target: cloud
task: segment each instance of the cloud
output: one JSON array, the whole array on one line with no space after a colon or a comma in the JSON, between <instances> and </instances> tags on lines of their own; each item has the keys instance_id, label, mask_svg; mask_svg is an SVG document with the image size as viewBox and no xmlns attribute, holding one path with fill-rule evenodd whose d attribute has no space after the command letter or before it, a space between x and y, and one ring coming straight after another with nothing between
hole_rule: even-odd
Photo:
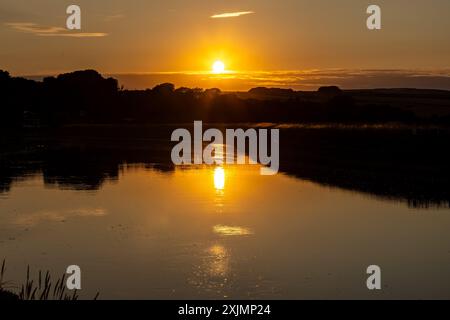
<instances>
[{"instance_id":1,"label":"cloud","mask_svg":"<svg viewBox=\"0 0 450 320\"><path fill-rule=\"evenodd\" d=\"M17 31L21 32L35 34L33 35L44 37L73 37L77 38L94 37L103 37L109 35L106 33L100 33L72 32L64 28L60 27L55 27L51 26L49 27L45 26L41 26L37 24L29 22L8 22L10 23L5 23L5 25Z\"/></svg>"},{"instance_id":2,"label":"cloud","mask_svg":"<svg viewBox=\"0 0 450 320\"><path fill-rule=\"evenodd\" d=\"M256 12L250 11L243 11L241 12L237 12L225 13L213 15L212 14L211 18L230 18L239 17L245 15L253 14Z\"/></svg>"}]
</instances>

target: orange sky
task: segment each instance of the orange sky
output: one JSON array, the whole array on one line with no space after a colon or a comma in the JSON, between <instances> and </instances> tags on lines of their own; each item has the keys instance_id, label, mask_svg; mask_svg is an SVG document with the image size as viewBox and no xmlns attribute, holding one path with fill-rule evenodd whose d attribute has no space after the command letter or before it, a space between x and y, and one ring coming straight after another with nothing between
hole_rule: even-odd
<instances>
[{"instance_id":1,"label":"orange sky","mask_svg":"<svg viewBox=\"0 0 450 320\"><path fill-rule=\"evenodd\" d=\"M450 5L448 0L416 0L376 1L382 8L382 31L370 31L366 29L367 3L357 0L284 0L280 1L258 0L194 0L190 1L178 0L156 1L136 0L124 1L114 0L76 0L82 11L82 37L66 36L71 33L65 29L66 9L70 2L55 0L2 0L0 7L0 69L8 70L14 75L43 75L92 68L105 74L169 72L198 72L209 70L215 60L221 59L230 70L270 72L274 70L283 71L341 69L351 70L362 69L405 69L448 70L450 53L450 20L448 16Z\"/></svg>"}]
</instances>

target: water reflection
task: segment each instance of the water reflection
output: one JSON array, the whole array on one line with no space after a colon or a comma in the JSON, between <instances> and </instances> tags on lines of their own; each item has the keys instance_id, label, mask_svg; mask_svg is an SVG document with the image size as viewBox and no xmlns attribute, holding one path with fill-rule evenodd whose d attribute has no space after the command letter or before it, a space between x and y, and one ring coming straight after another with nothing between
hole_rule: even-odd
<instances>
[{"instance_id":1,"label":"water reflection","mask_svg":"<svg viewBox=\"0 0 450 320\"><path fill-rule=\"evenodd\" d=\"M47 268L58 274L71 263L82 265L85 276L83 292L90 297L100 290L102 298L179 299L208 298L256 299L275 298L371 298L360 277L368 263L375 261L390 271L389 287L382 291L382 298L403 298L450 297L450 285L442 283L442 277L450 277L450 237L447 231L450 226L449 210L416 209L342 190L329 188L281 174L269 177L260 176L258 166L224 166L219 176L224 178L224 189L217 189L214 177L217 168L201 167L179 168L169 174L148 166L123 166L117 182L104 184L96 193L46 187L43 177L16 183L7 198L0 200L0 249L10 265L20 266L8 272L10 279L16 281L22 279L28 262L34 268ZM406 268L409 276L403 276Z\"/></svg>"},{"instance_id":2,"label":"water reflection","mask_svg":"<svg viewBox=\"0 0 450 320\"><path fill-rule=\"evenodd\" d=\"M189 283L202 292L221 298L227 298L228 296L230 280L230 258L229 250L221 244L213 244L201 253L201 262L195 269L192 275L189 276Z\"/></svg>"},{"instance_id":3,"label":"water reflection","mask_svg":"<svg viewBox=\"0 0 450 320\"><path fill-rule=\"evenodd\" d=\"M217 244L209 248L208 253L208 263L207 261L208 267L209 276L215 278L220 278L221 281L225 280L229 270L229 255L228 251L224 246Z\"/></svg>"},{"instance_id":4,"label":"water reflection","mask_svg":"<svg viewBox=\"0 0 450 320\"><path fill-rule=\"evenodd\" d=\"M225 189L225 171L223 167L216 167L214 171L214 186L216 190L221 191Z\"/></svg>"},{"instance_id":5,"label":"water reflection","mask_svg":"<svg viewBox=\"0 0 450 320\"><path fill-rule=\"evenodd\" d=\"M220 214L223 213L225 204L224 202L225 192L225 169L222 167L216 167L213 174L214 182L215 195L214 200L216 213Z\"/></svg>"},{"instance_id":6,"label":"water reflection","mask_svg":"<svg viewBox=\"0 0 450 320\"><path fill-rule=\"evenodd\" d=\"M87 277L85 284L86 294L92 296L100 289L102 298L315 298L370 297L360 282L361 271L374 261L390 270L392 285L384 291L384 297L415 298L450 298L450 285L442 284L442 278L450 278L450 260L450 237L447 231L450 226L450 178L449 133L394 131L335 131L319 130L281 131L281 174L271 177L260 176L258 166L201 166L173 167L170 158L170 147L167 143L168 132L145 131L130 137L122 137L116 129L101 135L68 135L58 139L42 136L3 138L0 154L0 251L10 264L19 267L10 274L12 280L23 279L22 266L27 264L59 274L68 264L81 264ZM401 276L406 268L409 277Z\"/></svg>"},{"instance_id":7,"label":"water reflection","mask_svg":"<svg viewBox=\"0 0 450 320\"><path fill-rule=\"evenodd\" d=\"M302 179L313 181L328 186L365 193L388 200L400 201L412 208L450 207L450 190L447 186L450 182L450 155L449 148L450 134L449 130L368 129L364 130L350 129L287 129L281 132L280 147L280 172ZM0 156L0 195L4 198L15 183L37 174L42 174L46 187L56 187L60 189L98 191L107 181L118 182L120 167L138 165L147 169L154 169L171 175L175 169L170 158L171 145L167 142L172 128L141 131L126 137L119 135L119 130L102 128L100 133L89 133L93 136L82 136L78 133L50 139L45 135L10 137L2 137ZM219 195L226 187L227 167L218 167L214 172L214 185ZM214 158L222 159L230 156L219 152Z\"/></svg>"},{"instance_id":8,"label":"water reflection","mask_svg":"<svg viewBox=\"0 0 450 320\"><path fill-rule=\"evenodd\" d=\"M46 210L29 213L24 213L17 217L14 222L15 224L26 227L31 227L35 226L39 223L52 222L65 222L69 219L79 217L101 217L106 215L107 213L104 209L100 208L76 208L63 211L59 210Z\"/></svg>"},{"instance_id":9,"label":"water reflection","mask_svg":"<svg viewBox=\"0 0 450 320\"><path fill-rule=\"evenodd\" d=\"M221 236L245 236L252 235L253 233L250 229L242 227L232 226L221 225L217 225L213 227L214 234L215 233Z\"/></svg>"}]
</instances>

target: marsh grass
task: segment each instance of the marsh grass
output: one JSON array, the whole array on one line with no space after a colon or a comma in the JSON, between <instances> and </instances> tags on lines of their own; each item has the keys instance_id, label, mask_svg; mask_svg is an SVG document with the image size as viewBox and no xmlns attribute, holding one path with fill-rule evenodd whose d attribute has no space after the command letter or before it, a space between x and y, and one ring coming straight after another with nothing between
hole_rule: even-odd
<instances>
[{"instance_id":1,"label":"marsh grass","mask_svg":"<svg viewBox=\"0 0 450 320\"><path fill-rule=\"evenodd\" d=\"M10 281L5 281L5 275L6 269L5 260L3 260L0 271L0 300L18 300L19 297L9 290L13 288Z\"/></svg>"},{"instance_id":2,"label":"marsh grass","mask_svg":"<svg viewBox=\"0 0 450 320\"><path fill-rule=\"evenodd\" d=\"M18 289L9 282L5 282L4 277L6 270L4 259L2 265L0 272L0 300L5 298L9 299L24 300L59 300L72 301L80 299L76 290L74 290L72 294L66 291L66 274L63 274L62 277L56 279L56 283L52 279L49 271L46 271L45 274L41 271L38 272L38 277L37 281L32 279L30 275L30 266L27 267L26 282L19 286L20 291L16 294L10 289ZM97 300L99 293L97 293L93 300Z\"/></svg>"}]
</instances>

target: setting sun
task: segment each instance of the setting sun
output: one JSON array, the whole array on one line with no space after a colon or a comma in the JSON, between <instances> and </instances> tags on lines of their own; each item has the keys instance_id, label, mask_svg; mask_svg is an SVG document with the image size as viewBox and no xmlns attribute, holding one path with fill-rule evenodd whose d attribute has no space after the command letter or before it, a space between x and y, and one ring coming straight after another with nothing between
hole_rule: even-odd
<instances>
[{"instance_id":1,"label":"setting sun","mask_svg":"<svg viewBox=\"0 0 450 320\"><path fill-rule=\"evenodd\" d=\"M218 60L219 61L215 61L212 67L212 72L216 74L221 74L225 72L225 65L222 61Z\"/></svg>"}]
</instances>

